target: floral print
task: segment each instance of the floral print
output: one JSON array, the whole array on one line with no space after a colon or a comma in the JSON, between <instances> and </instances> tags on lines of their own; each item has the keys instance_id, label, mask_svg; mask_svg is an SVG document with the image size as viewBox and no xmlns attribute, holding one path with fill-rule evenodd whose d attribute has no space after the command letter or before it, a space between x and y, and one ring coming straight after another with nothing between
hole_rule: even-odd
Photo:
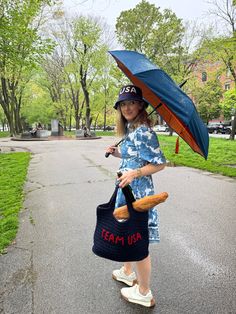
<instances>
[{"instance_id":1,"label":"floral print","mask_svg":"<svg viewBox=\"0 0 236 314\"><path fill-rule=\"evenodd\" d=\"M149 163L157 165L167 162L162 152L159 147L159 142L156 133L148 126L143 125L133 130L128 130L128 135L122 143L120 147L122 157L119 169L122 172L143 167ZM149 195L154 195L154 187L153 182L151 174L150 176L143 176L139 178L134 179L130 185L131 185L135 199L139 199ZM159 216L156 208L149 209L149 243L160 242L159 229ZM115 207L119 207L125 204L125 198L120 188L117 195Z\"/></svg>"}]
</instances>

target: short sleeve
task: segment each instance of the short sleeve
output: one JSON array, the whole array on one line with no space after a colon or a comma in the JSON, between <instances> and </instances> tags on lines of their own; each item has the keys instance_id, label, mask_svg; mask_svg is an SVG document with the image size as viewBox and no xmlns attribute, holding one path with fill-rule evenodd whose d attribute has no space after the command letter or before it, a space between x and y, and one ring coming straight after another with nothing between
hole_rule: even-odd
<instances>
[{"instance_id":1,"label":"short sleeve","mask_svg":"<svg viewBox=\"0 0 236 314\"><path fill-rule=\"evenodd\" d=\"M160 148L158 139L156 134L153 130L149 128L144 126L140 126L140 127L136 129L136 131L134 135L134 140L136 148L139 152L139 156L141 159L153 164L157 165L166 163L166 160L164 155Z\"/></svg>"}]
</instances>

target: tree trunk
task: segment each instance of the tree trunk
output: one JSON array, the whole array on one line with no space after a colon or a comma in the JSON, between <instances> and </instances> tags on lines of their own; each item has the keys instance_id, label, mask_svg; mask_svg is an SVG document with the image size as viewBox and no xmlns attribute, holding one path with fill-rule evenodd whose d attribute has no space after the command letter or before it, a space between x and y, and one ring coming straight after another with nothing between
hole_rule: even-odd
<instances>
[{"instance_id":1,"label":"tree trunk","mask_svg":"<svg viewBox=\"0 0 236 314\"><path fill-rule=\"evenodd\" d=\"M173 136L173 129L169 127L169 136Z\"/></svg>"},{"instance_id":2,"label":"tree trunk","mask_svg":"<svg viewBox=\"0 0 236 314\"><path fill-rule=\"evenodd\" d=\"M3 77L1 77L1 84L0 101L8 123L10 131L10 135L13 136L22 132L22 126L20 117L21 101L21 94L18 99L16 95L16 90L18 83L17 81L12 82L8 81Z\"/></svg>"},{"instance_id":3,"label":"tree trunk","mask_svg":"<svg viewBox=\"0 0 236 314\"><path fill-rule=\"evenodd\" d=\"M87 87L87 71L83 69L83 65L81 63L80 68L80 81L82 88L85 100L86 110L85 123L88 130L90 130L91 120L91 113L90 104L89 93ZM87 51L87 47L88 46L84 45L84 55L86 55Z\"/></svg>"},{"instance_id":4,"label":"tree trunk","mask_svg":"<svg viewBox=\"0 0 236 314\"><path fill-rule=\"evenodd\" d=\"M15 97L14 108L15 108L14 113L15 129L17 134L22 133L22 126L20 114L20 106L17 102L16 98Z\"/></svg>"},{"instance_id":5,"label":"tree trunk","mask_svg":"<svg viewBox=\"0 0 236 314\"><path fill-rule=\"evenodd\" d=\"M94 132L96 130L98 117L99 117L99 113L98 113L95 119L94 126Z\"/></svg>"},{"instance_id":6,"label":"tree trunk","mask_svg":"<svg viewBox=\"0 0 236 314\"><path fill-rule=\"evenodd\" d=\"M235 136L236 128L236 115L235 113L234 118L232 125L232 130L230 136L230 140L234 140Z\"/></svg>"},{"instance_id":7,"label":"tree trunk","mask_svg":"<svg viewBox=\"0 0 236 314\"><path fill-rule=\"evenodd\" d=\"M72 123L72 116L73 104L71 104L69 118L69 130L71 133Z\"/></svg>"},{"instance_id":8,"label":"tree trunk","mask_svg":"<svg viewBox=\"0 0 236 314\"><path fill-rule=\"evenodd\" d=\"M106 126L106 102L105 100L104 113L104 118L103 129L105 132Z\"/></svg>"},{"instance_id":9,"label":"tree trunk","mask_svg":"<svg viewBox=\"0 0 236 314\"><path fill-rule=\"evenodd\" d=\"M83 100L80 110L79 111L79 107L78 110L77 114L75 118L76 118L76 129L79 129L80 127L80 122L82 118L82 113L84 106L85 100Z\"/></svg>"},{"instance_id":10,"label":"tree trunk","mask_svg":"<svg viewBox=\"0 0 236 314\"><path fill-rule=\"evenodd\" d=\"M85 123L88 130L90 130L91 120L91 111L90 106L89 93L86 87L86 81L85 83L83 79L82 81L82 87L85 99L86 110L85 119Z\"/></svg>"},{"instance_id":11,"label":"tree trunk","mask_svg":"<svg viewBox=\"0 0 236 314\"><path fill-rule=\"evenodd\" d=\"M75 118L76 124L75 128L76 126L76 129L79 129L79 124L80 118L79 120L78 109L76 113L75 114Z\"/></svg>"}]
</instances>

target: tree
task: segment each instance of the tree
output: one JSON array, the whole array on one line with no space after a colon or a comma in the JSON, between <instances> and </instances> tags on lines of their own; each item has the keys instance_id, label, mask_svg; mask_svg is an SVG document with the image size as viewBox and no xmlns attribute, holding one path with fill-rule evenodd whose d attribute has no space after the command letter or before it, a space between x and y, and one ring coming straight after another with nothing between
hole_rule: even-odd
<instances>
[{"instance_id":1,"label":"tree","mask_svg":"<svg viewBox=\"0 0 236 314\"><path fill-rule=\"evenodd\" d=\"M50 99L50 95L48 91L45 87L45 83L46 79L45 74L41 68L39 68L32 72L34 72L31 79L27 85L27 88L24 93L22 101L23 104L21 112L21 117L25 124L26 128L31 126L36 123L40 123L47 126L51 121L53 117L53 113L52 100Z\"/></svg>"},{"instance_id":2,"label":"tree","mask_svg":"<svg viewBox=\"0 0 236 314\"><path fill-rule=\"evenodd\" d=\"M189 57L192 46L193 37L195 36L196 24L191 24L191 33L189 25L184 26L181 19L178 18L171 10L165 9L161 11L159 7L149 3L148 1L143 0L133 9L121 12L116 24L116 33L119 41L126 49L133 50L143 53L155 64L162 68L164 70L179 84L188 78L189 74L192 70L193 63L191 61ZM140 21L140 16L144 22L145 20L145 28ZM172 130L169 135L172 135Z\"/></svg>"},{"instance_id":3,"label":"tree","mask_svg":"<svg viewBox=\"0 0 236 314\"><path fill-rule=\"evenodd\" d=\"M71 20L67 19L63 16L60 20L59 25L55 25L51 32L56 43L55 51L52 55L47 57L48 61L44 65L45 70L49 79L49 84L50 90L57 92L57 104L61 104L61 109L64 109L64 115L70 116L69 121L71 125L71 114L73 110L77 130L84 123L89 130L94 116L91 113L91 95L93 92L93 83L103 74L107 56L107 47L102 40L102 30L99 20L89 17L79 16ZM85 110L85 118L83 116Z\"/></svg>"},{"instance_id":4,"label":"tree","mask_svg":"<svg viewBox=\"0 0 236 314\"><path fill-rule=\"evenodd\" d=\"M213 80L215 81L208 81L202 86L195 87L193 94L195 101L197 105L198 111L200 115L204 122L208 124L209 120L211 120L219 117L221 110L220 104L220 100L222 97L222 89L220 84L218 80Z\"/></svg>"},{"instance_id":5,"label":"tree","mask_svg":"<svg viewBox=\"0 0 236 314\"><path fill-rule=\"evenodd\" d=\"M204 54L213 57L211 58L221 60L225 66L225 70L229 70L233 78L234 82L234 87L236 90L236 53L235 55L236 47L236 12L235 1L229 0L214 0L209 3L212 3L214 7L209 13L213 15L225 23L225 25L229 27L228 30L228 34L220 37L209 40L210 39L205 39L203 43L202 49L204 50ZM230 137L233 140L235 136L236 128L236 113L235 111L233 120L232 131Z\"/></svg>"},{"instance_id":6,"label":"tree","mask_svg":"<svg viewBox=\"0 0 236 314\"><path fill-rule=\"evenodd\" d=\"M236 4L234 0L212 0L208 2L213 5L211 9L210 9L208 13L213 16L218 20L219 20L224 23L224 24L228 29L228 33L231 34L235 33L236 29L236 7L235 9Z\"/></svg>"},{"instance_id":7,"label":"tree","mask_svg":"<svg viewBox=\"0 0 236 314\"><path fill-rule=\"evenodd\" d=\"M76 61L79 65L80 82L83 92L85 100L86 112L85 117L85 121L87 129L90 129L91 121L92 123L91 116L90 98L89 91L96 76L99 75L105 61L107 49L109 48L101 42L101 37L102 31L98 21L91 18L87 18L82 16L74 21L73 26L73 34L75 42L74 50L76 51Z\"/></svg>"},{"instance_id":8,"label":"tree","mask_svg":"<svg viewBox=\"0 0 236 314\"><path fill-rule=\"evenodd\" d=\"M224 93L224 96L220 103L222 114L223 112L224 116L227 120L231 120L231 117L235 115L236 109L236 91L235 89L233 90L229 90Z\"/></svg>"},{"instance_id":9,"label":"tree","mask_svg":"<svg viewBox=\"0 0 236 314\"><path fill-rule=\"evenodd\" d=\"M159 6L158 8L146 1L142 0L134 9L123 11L117 19L116 28L116 33L119 41L126 49L133 50L143 53L155 63L166 70L170 75L173 65L171 61L173 56L180 50L179 43L184 35L184 27L181 20L170 10L166 9L161 12ZM140 16L145 22L145 28L140 21Z\"/></svg>"},{"instance_id":10,"label":"tree","mask_svg":"<svg viewBox=\"0 0 236 314\"><path fill-rule=\"evenodd\" d=\"M122 74L111 61L110 55L108 56L101 74L97 78L93 85L93 108L96 109L92 111L96 114L97 121L103 126L104 132L107 125L116 123L114 122L115 112L113 106L117 96L119 85L122 84Z\"/></svg>"},{"instance_id":11,"label":"tree","mask_svg":"<svg viewBox=\"0 0 236 314\"><path fill-rule=\"evenodd\" d=\"M51 4L51 0L24 0L20 1L16 0L0 0L0 74L0 102L9 124L11 135L19 133L22 129L21 124L20 114L22 103L22 98L25 86L29 80L31 71L39 58L39 56L50 50L50 43L45 39L43 40L38 34L38 25L33 25L34 20L37 16L42 8L47 4Z\"/></svg>"},{"instance_id":12,"label":"tree","mask_svg":"<svg viewBox=\"0 0 236 314\"><path fill-rule=\"evenodd\" d=\"M52 102L54 110L53 109L54 114L54 118L56 118L63 123L64 129L66 129L69 116L71 110L70 109L69 101L70 101L68 93L68 85L67 78L68 74L65 69L66 67L66 61L65 57L61 51L60 52L58 46L52 54L45 57L43 63L42 61L42 66L45 72L46 76L46 80L41 81L41 85L45 87L49 92Z\"/></svg>"},{"instance_id":13,"label":"tree","mask_svg":"<svg viewBox=\"0 0 236 314\"><path fill-rule=\"evenodd\" d=\"M1 106L0 108L0 124L3 132L4 130L5 132L5 129L7 125L7 120L2 108Z\"/></svg>"}]
</instances>

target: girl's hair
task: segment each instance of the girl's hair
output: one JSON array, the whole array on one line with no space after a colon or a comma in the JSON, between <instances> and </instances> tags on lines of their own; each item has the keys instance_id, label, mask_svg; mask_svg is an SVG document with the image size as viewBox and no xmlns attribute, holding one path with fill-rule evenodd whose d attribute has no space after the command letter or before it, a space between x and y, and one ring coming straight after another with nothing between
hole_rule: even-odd
<instances>
[{"instance_id":1,"label":"girl's hair","mask_svg":"<svg viewBox=\"0 0 236 314\"><path fill-rule=\"evenodd\" d=\"M148 114L146 110L145 109L144 104L143 102L143 107L142 109L132 124L132 128L135 129L141 125L146 125L150 127L152 123L150 117L149 119ZM124 136L126 133L127 120L124 117L121 112L120 107L119 105L117 109L116 129L116 134L119 136Z\"/></svg>"}]
</instances>

